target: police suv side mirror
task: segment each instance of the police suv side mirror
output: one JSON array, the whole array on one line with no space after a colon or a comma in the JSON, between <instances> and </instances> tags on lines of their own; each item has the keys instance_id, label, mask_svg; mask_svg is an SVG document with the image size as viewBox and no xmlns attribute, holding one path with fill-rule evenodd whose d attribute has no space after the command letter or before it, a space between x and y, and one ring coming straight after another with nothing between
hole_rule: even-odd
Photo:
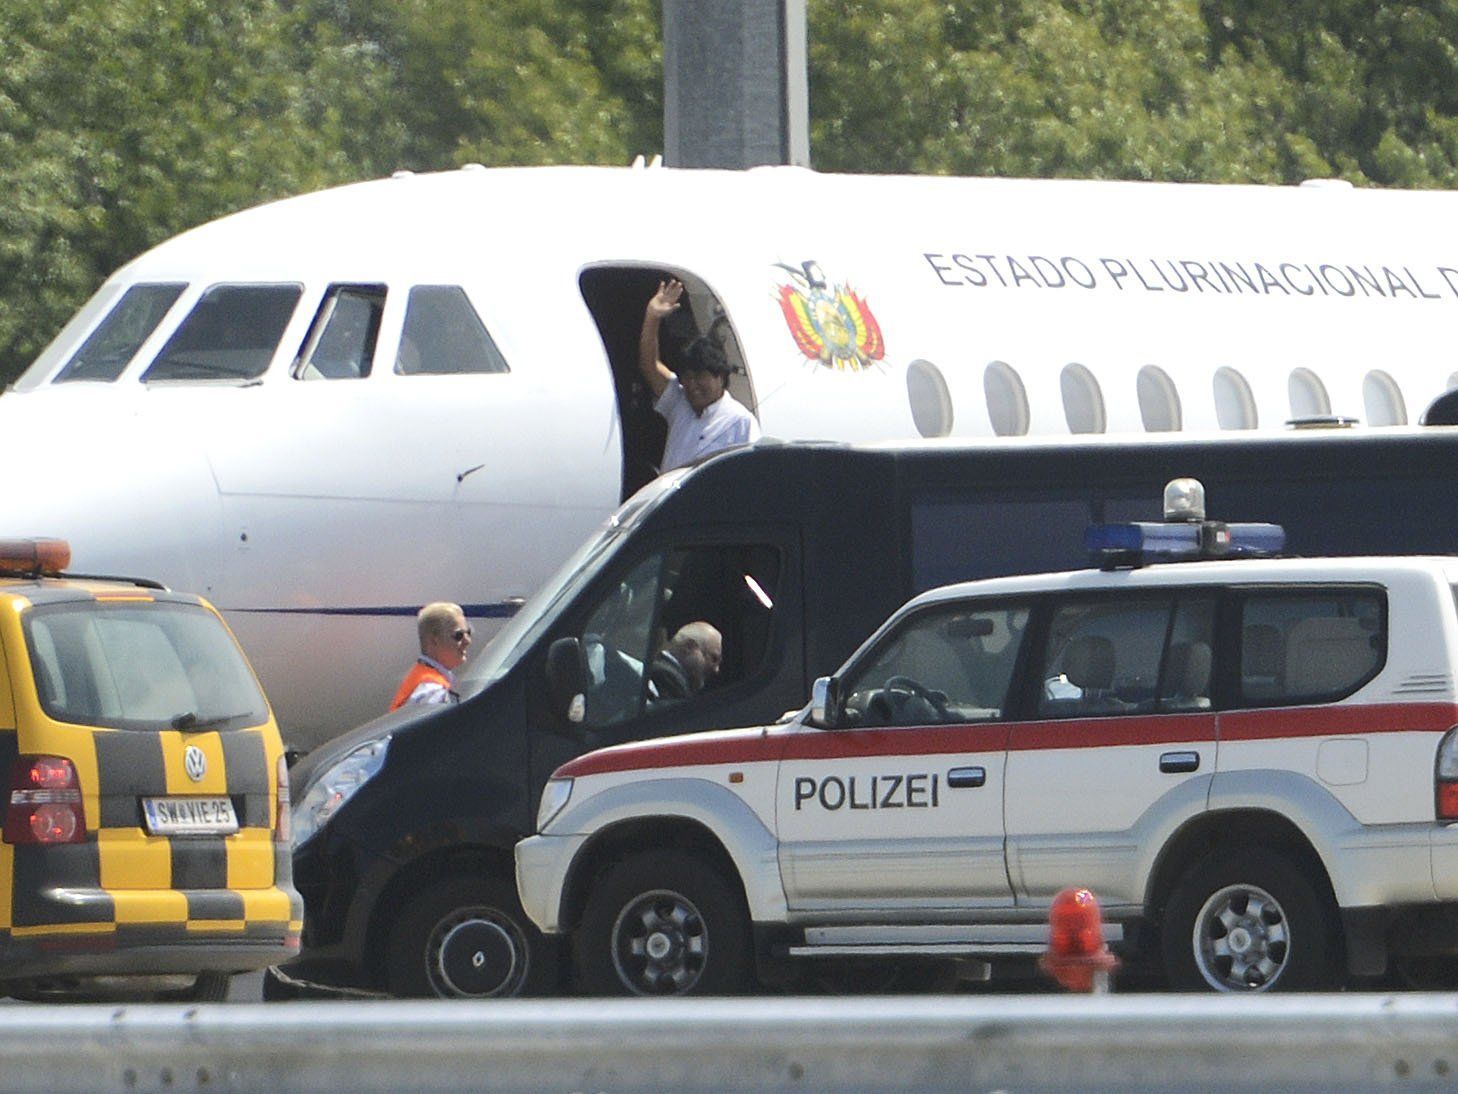
<instances>
[{"instance_id":1,"label":"police suv side mirror","mask_svg":"<svg viewBox=\"0 0 1458 1094\"><path fill-rule=\"evenodd\" d=\"M825 728L834 728L839 720L839 680L834 677L819 677L814 681L809 716L810 723Z\"/></svg>"},{"instance_id":2,"label":"police suv side mirror","mask_svg":"<svg viewBox=\"0 0 1458 1094\"><path fill-rule=\"evenodd\" d=\"M585 650L580 640L575 637L565 637L552 642L547 651L546 670L550 706L553 712L574 724L581 723L585 715L585 694L591 681Z\"/></svg>"}]
</instances>

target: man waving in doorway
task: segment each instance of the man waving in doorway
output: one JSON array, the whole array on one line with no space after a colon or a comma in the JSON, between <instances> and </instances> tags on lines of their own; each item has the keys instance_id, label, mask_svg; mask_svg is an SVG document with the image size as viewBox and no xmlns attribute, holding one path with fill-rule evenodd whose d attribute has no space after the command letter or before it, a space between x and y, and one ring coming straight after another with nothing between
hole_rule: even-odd
<instances>
[{"instance_id":1,"label":"man waving in doorway","mask_svg":"<svg viewBox=\"0 0 1458 1094\"><path fill-rule=\"evenodd\" d=\"M726 386L732 369L721 347L707 337L700 337L685 348L677 373L662 361L659 348L659 333L663 320L679 308L684 286L679 280L663 281L646 306L640 337L639 362L641 374L655 397L654 410L666 420L669 428L660 470L667 471L725 447L752 442L760 436L759 425L749 410L727 393Z\"/></svg>"}]
</instances>

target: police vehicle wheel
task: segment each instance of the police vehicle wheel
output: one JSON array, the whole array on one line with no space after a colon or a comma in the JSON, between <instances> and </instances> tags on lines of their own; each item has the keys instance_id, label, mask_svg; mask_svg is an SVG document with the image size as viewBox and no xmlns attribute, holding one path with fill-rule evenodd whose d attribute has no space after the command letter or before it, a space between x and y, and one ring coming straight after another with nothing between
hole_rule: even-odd
<instances>
[{"instance_id":1,"label":"police vehicle wheel","mask_svg":"<svg viewBox=\"0 0 1458 1094\"><path fill-rule=\"evenodd\" d=\"M713 868L682 851L664 850L641 854L615 864L604 873L588 897L579 930L574 935L577 969L582 989L595 994L677 995L738 994L752 986L752 940L742 896Z\"/></svg>"},{"instance_id":2,"label":"police vehicle wheel","mask_svg":"<svg viewBox=\"0 0 1458 1094\"><path fill-rule=\"evenodd\" d=\"M1259 849L1249 849L1229 854L1214 854L1196 864L1177 885L1168 903L1161 937L1167 976L1173 990L1241 992L1321 990L1338 986L1332 923L1324 903L1302 868L1284 855Z\"/></svg>"},{"instance_id":3,"label":"police vehicle wheel","mask_svg":"<svg viewBox=\"0 0 1458 1094\"><path fill-rule=\"evenodd\" d=\"M387 955L387 976L390 993L402 997L477 998L505 997L543 992L555 982L555 953L523 913L513 885L491 876L448 879L425 890L405 907L391 931Z\"/></svg>"}]
</instances>

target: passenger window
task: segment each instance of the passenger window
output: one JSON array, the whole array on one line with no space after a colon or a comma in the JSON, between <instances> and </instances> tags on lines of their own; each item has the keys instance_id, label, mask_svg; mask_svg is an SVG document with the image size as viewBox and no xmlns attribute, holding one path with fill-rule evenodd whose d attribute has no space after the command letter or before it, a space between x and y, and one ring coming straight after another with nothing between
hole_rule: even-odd
<instances>
[{"instance_id":1,"label":"passenger window","mask_svg":"<svg viewBox=\"0 0 1458 1094\"><path fill-rule=\"evenodd\" d=\"M591 610L579 636L585 650L591 679L586 697L584 725L593 729L620 723L653 709L665 707L729 686L758 672L768 656L781 568L781 552L771 545L721 545L678 549L655 554L638 565Z\"/></svg>"},{"instance_id":2,"label":"passenger window","mask_svg":"<svg viewBox=\"0 0 1458 1094\"><path fill-rule=\"evenodd\" d=\"M249 379L262 375L271 361L303 290L298 285L228 285L212 287L203 295L143 376L145 382L186 380Z\"/></svg>"},{"instance_id":3,"label":"passenger window","mask_svg":"<svg viewBox=\"0 0 1458 1094\"><path fill-rule=\"evenodd\" d=\"M1213 600L1198 597L1178 606L1171 600L1117 601L1104 600L1060 605L1052 617L1044 660L1043 684L1038 702L1037 717L1055 719L1209 709L1212 667Z\"/></svg>"},{"instance_id":4,"label":"passenger window","mask_svg":"<svg viewBox=\"0 0 1458 1094\"><path fill-rule=\"evenodd\" d=\"M153 332L187 286L180 284L134 285L127 290L117 305L95 329L54 379L55 383L75 381L114 381L131 361L142 344Z\"/></svg>"},{"instance_id":5,"label":"passenger window","mask_svg":"<svg viewBox=\"0 0 1458 1094\"><path fill-rule=\"evenodd\" d=\"M1178 604L1170 633L1162 670L1158 709L1162 712L1182 712L1210 709L1213 678L1213 641L1215 606L1212 599L1189 599Z\"/></svg>"},{"instance_id":6,"label":"passenger window","mask_svg":"<svg viewBox=\"0 0 1458 1094\"><path fill-rule=\"evenodd\" d=\"M1060 373L1060 384L1066 421L1070 432L1076 434L1094 434L1106 432L1106 411L1099 384L1096 377L1087 367L1077 363L1070 363Z\"/></svg>"},{"instance_id":7,"label":"passenger window","mask_svg":"<svg viewBox=\"0 0 1458 1094\"><path fill-rule=\"evenodd\" d=\"M302 379L352 379L366 377L370 374L386 291L382 286L333 286L325 295L294 370L295 377Z\"/></svg>"},{"instance_id":8,"label":"passenger window","mask_svg":"<svg viewBox=\"0 0 1458 1094\"><path fill-rule=\"evenodd\" d=\"M463 290L455 286L415 286L410 292L395 369L396 373L406 375L431 374L506 373L509 367Z\"/></svg>"},{"instance_id":9,"label":"passenger window","mask_svg":"<svg viewBox=\"0 0 1458 1094\"><path fill-rule=\"evenodd\" d=\"M1288 380L1288 392L1291 415L1293 419L1304 419L1325 417L1331 414L1330 400L1324 384L1314 371L1306 368L1295 368L1290 374Z\"/></svg>"},{"instance_id":10,"label":"passenger window","mask_svg":"<svg viewBox=\"0 0 1458 1094\"><path fill-rule=\"evenodd\" d=\"M862 727L913 725L967 724L1002 719L1029 614L1025 606L956 604L929 609L911 618L846 675L841 685L845 724Z\"/></svg>"},{"instance_id":11,"label":"passenger window","mask_svg":"<svg viewBox=\"0 0 1458 1094\"><path fill-rule=\"evenodd\" d=\"M1253 595L1245 599L1242 618L1240 676L1242 700L1249 706L1289 705L1328 701L1348 695L1376 675L1386 657L1385 602L1376 590Z\"/></svg>"}]
</instances>

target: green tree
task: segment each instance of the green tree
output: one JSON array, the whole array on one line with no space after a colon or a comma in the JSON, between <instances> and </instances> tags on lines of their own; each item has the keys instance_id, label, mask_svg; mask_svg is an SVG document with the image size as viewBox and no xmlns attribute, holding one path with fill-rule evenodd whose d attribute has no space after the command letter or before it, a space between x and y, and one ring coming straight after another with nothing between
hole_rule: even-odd
<instances>
[{"instance_id":1,"label":"green tree","mask_svg":"<svg viewBox=\"0 0 1458 1094\"><path fill-rule=\"evenodd\" d=\"M956 4L933 0L810 0L812 146L816 165L826 169L1290 183L1313 177L1341 176L1359 184L1429 187L1458 183L1458 1L1397 2L1378 0L972 0Z\"/></svg>"},{"instance_id":2,"label":"green tree","mask_svg":"<svg viewBox=\"0 0 1458 1094\"><path fill-rule=\"evenodd\" d=\"M253 0L230 6L205 0L11 0L0 8L0 37L9 53L0 86L0 383L12 379L103 277L146 248L188 227L269 199L407 168L429 171L463 164L618 163L661 147L661 26L658 0Z\"/></svg>"},{"instance_id":3,"label":"green tree","mask_svg":"<svg viewBox=\"0 0 1458 1094\"><path fill-rule=\"evenodd\" d=\"M810 6L812 145L817 166L826 169L1010 175L1224 180L1272 178L1276 167L1275 141L1252 97L1286 81L1260 56L1236 56L1219 65L1210 54L1208 29L1194 0L1088 0L983 0L958 5L921 0L813 0Z\"/></svg>"},{"instance_id":4,"label":"green tree","mask_svg":"<svg viewBox=\"0 0 1458 1094\"><path fill-rule=\"evenodd\" d=\"M661 32L657 0L496 0L489 4L436 0L356 0L355 11L371 13L366 21L380 39L394 75L392 102L405 131L403 164L416 169L442 169L470 162L487 164L624 163L636 152L655 150L661 142Z\"/></svg>"},{"instance_id":5,"label":"green tree","mask_svg":"<svg viewBox=\"0 0 1458 1094\"><path fill-rule=\"evenodd\" d=\"M14 376L89 292L111 271L162 238L239 207L356 177L345 120L361 117L381 95L388 73L375 58L279 1L255 0L245 5L220 5L204 0L12 0L0 8L0 37L7 45L7 62L0 74L0 345L0 379Z\"/></svg>"},{"instance_id":6,"label":"green tree","mask_svg":"<svg viewBox=\"0 0 1458 1094\"><path fill-rule=\"evenodd\" d=\"M1458 181L1458 4L1448 0L1396 3L1373 0L1291 0L1277 5L1247 0L1204 0L1200 9L1210 32L1211 47L1221 59L1266 57L1286 79L1289 95L1270 121L1279 134L1283 177L1339 175L1357 183L1412 187L1451 186Z\"/></svg>"},{"instance_id":7,"label":"green tree","mask_svg":"<svg viewBox=\"0 0 1458 1094\"><path fill-rule=\"evenodd\" d=\"M146 248L186 227L271 198L407 168L570 162L621 163L662 148L661 0L243 0L8 0L0 9L6 64L0 71L0 383L14 376L104 276ZM1458 0L955 0L808 0L812 158L821 170L1277 182L1338 174L1361 185L1446 186L1458 183Z\"/></svg>"}]
</instances>

